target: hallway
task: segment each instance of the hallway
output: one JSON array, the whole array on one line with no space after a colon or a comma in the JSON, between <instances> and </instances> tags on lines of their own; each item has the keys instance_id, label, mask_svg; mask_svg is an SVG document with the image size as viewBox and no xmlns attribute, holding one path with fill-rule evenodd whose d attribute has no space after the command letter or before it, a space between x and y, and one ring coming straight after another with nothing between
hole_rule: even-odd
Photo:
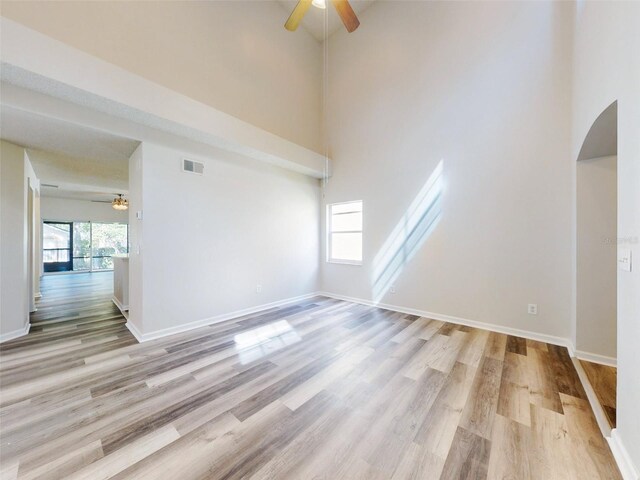
<instances>
[{"instance_id":1,"label":"hallway","mask_svg":"<svg viewBox=\"0 0 640 480\"><path fill-rule=\"evenodd\" d=\"M132 338L131 334L124 326L126 320L112 302L113 286L113 272L95 272L91 273L54 275L44 276L41 285L42 298L37 302L37 311L31 314L31 333L42 332L41 339L49 341L62 336L66 338L79 338L85 343L116 336Z\"/></svg>"},{"instance_id":2,"label":"hallway","mask_svg":"<svg viewBox=\"0 0 640 480\"><path fill-rule=\"evenodd\" d=\"M113 285L113 272L96 272L94 273L49 275L43 277L41 285L42 298L36 302L37 310L30 315L31 327L28 335L2 345L2 369L1 380L4 387L18 380L31 379L58 371L62 371L83 363L82 359L89 350L92 354L105 352L132 344L137 343L135 339L125 326L126 320L111 300ZM46 362L47 367L32 368L36 364L41 365ZM8 368L15 363L20 363L20 368Z\"/></svg>"}]
</instances>

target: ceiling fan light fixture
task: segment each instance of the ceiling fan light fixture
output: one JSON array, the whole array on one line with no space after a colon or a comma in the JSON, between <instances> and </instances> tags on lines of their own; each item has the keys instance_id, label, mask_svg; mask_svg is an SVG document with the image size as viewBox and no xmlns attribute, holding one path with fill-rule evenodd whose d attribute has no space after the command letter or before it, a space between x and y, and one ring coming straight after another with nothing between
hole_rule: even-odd
<instances>
[{"instance_id":1,"label":"ceiling fan light fixture","mask_svg":"<svg viewBox=\"0 0 640 480\"><path fill-rule=\"evenodd\" d=\"M285 29L293 32L297 29L305 14L312 5L320 9L326 9L326 0L299 0L284 25ZM350 33L356 30L360 23L355 13L348 0L331 0L331 1L347 31ZM327 18L325 14L325 19Z\"/></svg>"},{"instance_id":2,"label":"ceiling fan light fixture","mask_svg":"<svg viewBox=\"0 0 640 480\"><path fill-rule=\"evenodd\" d=\"M117 197L113 199L112 204L112 208L116 210L127 210L128 208L128 200L124 198L122 194L117 194Z\"/></svg>"}]
</instances>

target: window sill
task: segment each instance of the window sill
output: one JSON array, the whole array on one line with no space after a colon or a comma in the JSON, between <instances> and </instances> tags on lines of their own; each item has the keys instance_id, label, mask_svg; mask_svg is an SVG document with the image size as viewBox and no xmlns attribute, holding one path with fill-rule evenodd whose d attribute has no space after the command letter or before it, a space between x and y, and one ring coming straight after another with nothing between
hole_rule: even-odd
<instances>
[{"instance_id":1,"label":"window sill","mask_svg":"<svg viewBox=\"0 0 640 480\"><path fill-rule=\"evenodd\" d=\"M338 260L334 259L329 259L325 261L328 263L349 265L358 266L362 266L362 261L339 260Z\"/></svg>"}]
</instances>

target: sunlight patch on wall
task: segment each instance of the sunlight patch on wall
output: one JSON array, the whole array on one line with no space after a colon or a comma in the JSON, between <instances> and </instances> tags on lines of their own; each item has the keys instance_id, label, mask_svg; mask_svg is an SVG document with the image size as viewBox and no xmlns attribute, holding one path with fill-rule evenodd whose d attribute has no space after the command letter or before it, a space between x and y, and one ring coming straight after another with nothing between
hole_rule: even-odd
<instances>
[{"instance_id":1,"label":"sunlight patch on wall","mask_svg":"<svg viewBox=\"0 0 640 480\"><path fill-rule=\"evenodd\" d=\"M441 160L390 235L374 259L373 268L372 287L373 301L381 300L398 277L403 269L436 226L440 218L441 210L441 199L443 188L443 161Z\"/></svg>"}]
</instances>

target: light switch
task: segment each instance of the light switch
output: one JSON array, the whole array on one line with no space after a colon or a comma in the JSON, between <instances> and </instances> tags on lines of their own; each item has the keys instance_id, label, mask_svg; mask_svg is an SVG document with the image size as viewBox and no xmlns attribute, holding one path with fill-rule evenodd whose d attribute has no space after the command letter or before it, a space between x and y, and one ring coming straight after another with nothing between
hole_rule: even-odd
<instances>
[{"instance_id":1,"label":"light switch","mask_svg":"<svg viewBox=\"0 0 640 480\"><path fill-rule=\"evenodd\" d=\"M620 270L623 271L631 272L632 267L631 264L632 260L631 249L627 248L618 248L618 265Z\"/></svg>"}]
</instances>

